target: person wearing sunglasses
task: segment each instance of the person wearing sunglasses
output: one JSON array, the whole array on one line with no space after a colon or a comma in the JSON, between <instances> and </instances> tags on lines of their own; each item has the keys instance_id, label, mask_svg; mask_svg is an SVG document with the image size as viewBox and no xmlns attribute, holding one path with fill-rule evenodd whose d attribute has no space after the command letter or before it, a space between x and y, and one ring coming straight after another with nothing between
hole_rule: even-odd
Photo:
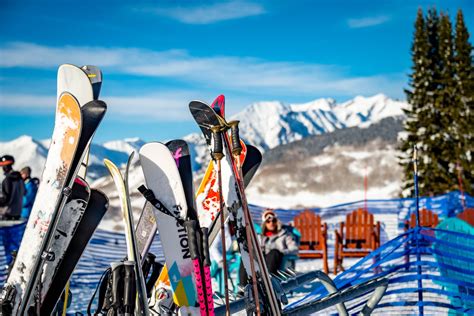
<instances>
[{"instance_id":1,"label":"person wearing sunglasses","mask_svg":"<svg viewBox=\"0 0 474 316\"><path fill-rule=\"evenodd\" d=\"M298 254L298 245L294 235L292 234L290 229L282 224L273 210L267 208L262 215L262 233L260 237L260 243L262 251L265 256L267 266L270 273L275 274L281 267L282 262L284 255Z\"/></svg>"}]
</instances>

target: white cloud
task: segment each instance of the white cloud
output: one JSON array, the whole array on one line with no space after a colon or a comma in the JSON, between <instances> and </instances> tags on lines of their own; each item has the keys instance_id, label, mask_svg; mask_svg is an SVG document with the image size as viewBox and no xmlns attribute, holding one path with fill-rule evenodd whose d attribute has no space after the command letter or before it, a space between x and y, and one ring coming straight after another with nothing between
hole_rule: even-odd
<instances>
[{"instance_id":1,"label":"white cloud","mask_svg":"<svg viewBox=\"0 0 474 316\"><path fill-rule=\"evenodd\" d=\"M62 63L85 64L95 64L100 66L105 73L113 73L173 79L193 86L195 90L202 89L212 89L222 91L239 92L246 95L253 94L268 95L272 98L280 96L322 95L334 97L340 95L373 94L381 92L391 95L400 95L405 79L405 74L382 74L374 76L355 76L348 74L345 68L337 66L285 61L269 61L257 58L226 56L196 57L183 50L154 51L136 48L115 48L68 46L64 47L51 47L28 43L10 43L1 47L0 67L55 68Z\"/></svg>"},{"instance_id":2,"label":"white cloud","mask_svg":"<svg viewBox=\"0 0 474 316\"><path fill-rule=\"evenodd\" d=\"M207 92L191 90L171 90L158 93L151 93L131 96L129 95L105 95L99 98L108 104L107 117L114 116L126 117L128 119L133 120L137 119L141 120L152 119L160 121L193 121L192 117L188 109L188 105L191 100L207 100L210 102L215 95ZM56 101L56 95L21 94L10 94L0 93L0 109L3 111L32 111L42 113L54 113ZM251 103L253 100L232 96L228 99L233 104L233 108L240 108ZM233 113L231 108L229 114Z\"/></svg>"},{"instance_id":3,"label":"white cloud","mask_svg":"<svg viewBox=\"0 0 474 316\"><path fill-rule=\"evenodd\" d=\"M20 110L28 110L33 108L39 110L50 110L56 103L56 95L44 95L12 94L8 94L0 93L0 109L10 108Z\"/></svg>"},{"instance_id":4,"label":"white cloud","mask_svg":"<svg viewBox=\"0 0 474 316\"><path fill-rule=\"evenodd\" d=\"M389 21L390 17L386 15L380 15L378 16L359 18L355 18L349 19L348 18L347 23L350 28L362 28L374 26L382 24Z\"/></svg>"},{"instance_id":5,"label":"white cloud","mask_svg":"<svg viewBox=\"0 0 474 316\"><path fill-rule=\"evenodd\" d=\"M209 24L227 20L235 19L264 14L265 11L262 5L250 2L235 0L237 1L217 2L213 4L196 6L189 6L167 7L156 8L145 10L155 14L171 18L187 24Z\"/></svg>"}]
</instances>

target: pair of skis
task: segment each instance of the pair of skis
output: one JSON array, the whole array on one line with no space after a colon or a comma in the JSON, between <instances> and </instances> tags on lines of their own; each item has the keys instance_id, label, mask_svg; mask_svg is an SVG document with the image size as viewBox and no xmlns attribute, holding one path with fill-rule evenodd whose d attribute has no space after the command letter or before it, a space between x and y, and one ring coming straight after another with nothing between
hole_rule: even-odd
<instances>
[{"instance_id":1,"label":"pair of skis","mask_svg":"<svg viewBox=\"0 0 474 316\"><path fill-rule=\"evenodd\" d=\"M106 209L107 199L97 191L90 192L82 180L74 187L76 176L81 171L85 177L85 166L87 161L88 147L92 138L106 111L106 103L94 99L94 79L90 79L88 74L97 75L96 68L83 70L72 65L62 65L58 71L58 96L54 131L36 200L29 218L19 251L2 293L2 314L15 314L24 315L28 312L43 313L43 302L48 301L54 307L64 288L55 284L57 280L67 282L76 262L65 256L71 251L79 258L83 251L71 248L73 241L72 235L76 233L80 224L74 223L72 231L65 232L61 229L69 225L62 225L68 220L64 215L65 204L69 201L70 209L81 210L93 199L95 206ZM59 296L49 291L51 289L59 290ZM58 232L65 240L56 239ZM36 295L36 302L32 301ZM81 189L83 194L78 194Z\"/></svg>"},{"instance_id":2,"label":"pair of skis","mask_svg":"<svg viewBox=\"0 0 474 316\"><path fill-rule=\"evenodd\" d=\"M222 115L224 114L224 100L222 95L213 103L213 107L199 101L190 102L190 110L195 120L201 129L212 154L214 150L215 144L223 141L225 150L221 166L221 171L227 185L222 186L222 195L226 208L232 216L236 229L237 240L239 245L246 274L253 277L251 281L255 312L259 315L261 311L260 302L260 293L262 293L262 305L267 314L280 315L280 304L272 287L271 278L266 267L265 261L260 249L257 237L250 214L245 196L242 167L240 156L242 149L238 131L238 122L227 123ZM231 131L231 138L226 132Z\"/></svg>"}]
</instances>

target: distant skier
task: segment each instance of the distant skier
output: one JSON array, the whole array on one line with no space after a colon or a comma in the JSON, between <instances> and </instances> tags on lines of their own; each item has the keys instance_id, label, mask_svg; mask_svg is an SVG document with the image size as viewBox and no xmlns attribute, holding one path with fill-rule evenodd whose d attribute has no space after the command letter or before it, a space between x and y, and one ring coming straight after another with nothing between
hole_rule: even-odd
<instances>
[{"instance_id":1,"label":"distant skier","mask_svg":"<svg viewBox=\"0 0 474 316\"><path fill-rule=\"evenodd\" d=\"M38 189L39 181L37 178L31 178L31 168L27 166L21 169L20 173L24 183L25 190L23 198L23 205L22 207L21 218L28 219L35 200L36 194Z\"/></svg>"},{"instance_id":2,"label":"distant skier","mask_svg":"<svg viewBox=\"0 0 474 316\"><path fill-rule=\"evenodd\" d=\"M2 183L2 195L0 198L0 207L7 207L2 213L3 219L10 220L16 220L20 219L22 208L23 199L24 191L24 185L20 173L16 171L14 171L12 167L14 163L14 157L9 155L5 155L0 158L0 164L4 172L5 178Z\"/></svg>"}]
</instances>

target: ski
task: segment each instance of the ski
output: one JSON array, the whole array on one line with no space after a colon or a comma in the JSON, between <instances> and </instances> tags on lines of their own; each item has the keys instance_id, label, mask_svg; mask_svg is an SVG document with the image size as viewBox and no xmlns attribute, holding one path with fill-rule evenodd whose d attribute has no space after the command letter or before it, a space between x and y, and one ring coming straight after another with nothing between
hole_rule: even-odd
<instances>
[{"instance_id":1,"label":"ski","mask_svg":"<svg viewBox=\"0 0 474 316\"><path fill-rule=\"evenodd\" d=\"M52 259L44 264L42 272L43 277L40 283L41 302L44 302L44 297L53 283L54 277L57 271L58 265L64 260L66 250L72 238L72 236L77 227L77 225L85 210L89 201L91 192L89 186L86 181L78 177L74 181L70 195L62 211L62 215L58 221L58 224L54 233L52 242L50 248L54 250L54 255Z\"/></svg>"},{"instance_id":2,"label":"ski","mask_svg":"<svg viewBox=\"0 0 474 316\"><path fill-rule=\"evenodd\" d=\"M173 293L174 302L179 306L193 306L197 303L196 288L192 275L192 265L188 239L183 223L187 216L188 208L186 201L186 196L178 169L175 160L167 147L163 144L157 142L153 142L143 145L139 152L140 161L145 177L146 185L167 212L157 210L159 206L155 205L155 214L157 225L165 256L167 269L163 269L161 275L165 274L169 275L165 282L169 280ZM160 281L164 279L159 278L157 282L160 288Z\"/></svg>"},{"instance_id":3,"label":"ski","mask_svg":"<svg viewBox=\"0 0 474 316\"><path fill-rule=\"evenodd\" d=\"M116 165L109 160L105 159L104 162L111 175L119 195L123 218L126 230L127 256L129 261L133 262L136 275L136 287L138 291L138 299L142 314L145 315L149 315L147 298L145 281L142 274L140 255L137 246L134 229L132 209L130 203L128 188L128 176L129 170L133 157L133 151L128 161L125 173L125 181ZM132 291L133 294L136 291Z\"/></svg>"},{"instance_id":4,"label":"ski","mask_svg":"<svg viewBox=\"0 0 474 316\"><path fill-rule=\"evenodd\" d=\"M70 192L71 181L67 181L70 172L74 172L74 166L72 165L82 130L82 116L80 106L75 97L68 93L63 93L59 99L57 106L55 124L52 140L36 199L14 264L3 290L10 292L14 290L16 293L12 302L4 302L10 307L13 314L25 314L28 307L43 264L48 257L47 253L49 240L53 232L51 228L65 202L67 196Z\"/></svg>"},{"instance_id":5,"label":"ski","mask_svg":"<svg viewBox=\"0 0 474 316\"><path fill-rule=\"evenodd\" d=\"M248 275L253 275L252 270L254 270L259 279L258 283L263 285L264 301L263 307L267 309L273 315L280 315L280 307L275 295L263 256L260 250L256 234L253 228L253 224L249 215L243 190L244 189L242 181L238 177L238 173L232 157L228 135L224 133L225 149L225 159L222 160L222 177L235 185L223 186L223 194L226 207L232 215L236 226L237 237L242 257L243 263ZM211 128L214 126L225 125L226 123L224 119L216 114L214 110L208 105L199 101L192 101L189 106L191 112L195 120L201 129L207 141L211 140L212 135ZM252 281L254 295L258 296L258 291L256 282ZM259 302L255 302L257 310L259 307ZM253 255L256 260L254 261L250 259ZM240 138L237 143L240 144Z\"/></svg>"},{"instance_id":6,"label":"ski","mask_svg":"<svg viewBox=\"0 0 474 316\"><path fill-rule=\"evenodd\" d=\"M210 269L210 265L208 237L208 232L207 228L201 228L200 222L197 221L198 216L196 210L194 196L191 160L187 143L182 140L172 140L166 144L176 162L181 179L188 207L187 220L185 223L188 235L189 246L193 263L199 302L200 303L201 313L205 312L205 315L214 315L214 307L212 283Z\"/></svg>"},{"instance_id":7,"label":"ski","mask_svg":"<svg viewBox=\"0 0 474 316\"><path fill-rule=\"evenodd\" d=\"M81 239L87 236L87 231L82 230L76 233L80 221L85 216L96 218L95 214L85 214L86 208L86 204L79 208L74 207L78 202L71 198L62 211L57 224L58 227L64 227L61 232L56 234L50 249L54 249L55 259L51 261L46 262L42 273L44 277L41 283L41 299L42 305L47 296L49 301L54 300L53 296L58 300L60 295L48 293L51 284L55 285L51 292L58 293L58 284L63 284L64 279L68 280L79 258L73 260L70 255L63 263L64 254L72 240L79 235ZM89 102L85 104L81 104L81 109L83 120L83 128L77 151L82 153L82 155L76 155L73 161L72 165L77 167L80 162L78 177L85 179L87 170L87 165L89 153L89 145L94 135L106 112L106 105L101 101ZM59 67L58 76L58 94L62 88L79 95L82 102L95 99L99 95L93 95L92 83L82 69L72 65L63 65ZM100 221L100 220L89 230L90 237ZM81 254L84 249L77 248L76 251ZM97 67L92 66L96 72L100 72ZM58 266L61 261L62 267L60 271ZM72 195L75 189L73 185ZM76 182L80 178L76 178ZM46 310L42 307L42 311Z\"/></svg>"},{"instance_id":8,"label":"ski","mask_svg":"<svg viewBox=\"0 0 474 316\"><path fill-rule=\"evenodd\" d=\"M78 224L74 234L64 254L64 259L58 265L52 283L54 286L49 288L44 297L41 307L41 315L50 315L62 294L64 289L85 249L91 237L108 209L108 199L105 194L98 190L92 188L88 203Z\"/></svg>"}]
</instances>

